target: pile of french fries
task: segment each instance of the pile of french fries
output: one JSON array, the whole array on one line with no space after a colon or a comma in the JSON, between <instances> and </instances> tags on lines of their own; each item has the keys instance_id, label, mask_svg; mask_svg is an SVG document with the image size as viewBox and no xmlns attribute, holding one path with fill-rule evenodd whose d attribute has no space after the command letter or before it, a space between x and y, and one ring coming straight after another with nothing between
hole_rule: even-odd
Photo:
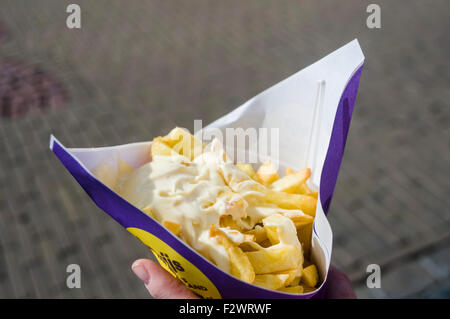
<instances>
[{"instance_id":1,"label":"pile of french fries","mask_svg":"<svg viewBox=\"0 0 450 319\"><path fill-rule=\"evenodd\" d=\"M226 183L231 187L246 181L252 181L256 192L264 195L246 198L246 205L254 205L260 207L275 207L277 212L263 218L256 223L252 229L248 229L239 224L229 215L221 216L218 225L210 225L209 236L215 238L218 244L223 246L227 253L230 264L230 274L246 282L265 288L287 293L300 294L314 291L319 283L319 277L317 269L311 260L311 243L312 229L317 203L318 193L310 189L306 183L312 173L307 167L297 172L287 167L284 177L280 177L272 162L265 162L255 171L251 164L243 163L234 164L237 169L244 173L245 178L237 181L228 176L222 176ZM185 157L187 162L192 161L203 152L205 145L200 141L183 129L175 128L167 136L154 138L151 148L151 157L181 155ZM181 237L183 230L180 224L165 220L161 224L176 235ZM244 205L243 201L235 201L229 200L228 205L234 206ZM142 211L155 218L151 207L144 207ZM119 170L129 172L129 168L123 168L124 163L119 163ZM223 194L225 200L230 199L232 194ZM234 233L239 236L229 236Z\"/></svg>"}]
</instances>

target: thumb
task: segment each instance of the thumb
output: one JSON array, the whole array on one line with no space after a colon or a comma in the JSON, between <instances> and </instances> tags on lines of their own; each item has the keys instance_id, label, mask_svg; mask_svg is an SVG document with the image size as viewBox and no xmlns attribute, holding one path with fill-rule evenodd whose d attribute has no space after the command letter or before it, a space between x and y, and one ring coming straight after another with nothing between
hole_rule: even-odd
<instances>
[{"instance_id":1,"label":"thumb","mask_svg":"<svg viewBox=\"0 0 450 319\"><path fill-rule=\"evenodd\" d=\"M136 276L142 280L150 294L156 299L197 299L199 298L182 283L156 263L147 259L140 259L133 262L132 269Z\"/></svg>"}]
</instances>

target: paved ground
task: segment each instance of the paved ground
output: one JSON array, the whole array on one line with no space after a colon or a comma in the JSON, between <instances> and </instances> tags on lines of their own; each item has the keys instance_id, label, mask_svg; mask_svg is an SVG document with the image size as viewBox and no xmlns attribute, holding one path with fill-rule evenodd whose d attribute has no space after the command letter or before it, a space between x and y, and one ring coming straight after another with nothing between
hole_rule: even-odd
<instances>
[{"instance_id":1,"label":"paved ground","mask_svg":"<svg viewBox=\"0 0 450 319\"><path fill-rule=\"evenodd\" d=\"M48 150L49 134L54 133L65 145L83 147L111 145L144 140L166 132L176 125L192 128L194 119L202 118L205 124L228 112L259 92L357 37L367 57L342 167L329 217L335 234L333 262L350 275L360 297L450 297L450 178L450 154L448 144L450 133L450 81L448 69L449 43L448 1L438 0L428 3L419 0L377 1L382 9L382 29L370 31L365 25L367 1L217 1L162 2L152 1L44 1L2 0L0 12L0 59L35 65L58 79L67 91L69 100L64 107L14 119L0 118L0 298L147 297L146 292L130 270L132 260L149 254L145 247L99 210ZM66 5L72 2L80 4L82 11L82 30L70 30L65 27ZM372 263L380 264L382 271L382 289L369 289L365 287L366 267ZM80 264L82 271L82 289L67 289L65 267L71 263Z\"/></svg>"}]
</instances>

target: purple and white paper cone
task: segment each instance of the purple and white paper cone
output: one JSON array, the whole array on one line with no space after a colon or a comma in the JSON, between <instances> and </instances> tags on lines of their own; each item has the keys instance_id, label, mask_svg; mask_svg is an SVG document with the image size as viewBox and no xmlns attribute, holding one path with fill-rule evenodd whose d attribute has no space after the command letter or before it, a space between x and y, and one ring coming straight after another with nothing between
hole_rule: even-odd
<instances>
[{"instance_id":1,"label":"purple and white paper cone","mask_svg":"<svg viewBox=\"0 0 450 319\"><path fill-rule=\"evenodd\" d=\"M315 63L282 81L251 99L238 108L207 126L204 130L216 128L224 132L226 128L279 128L279 137L278 162L280 167L288 166L298 170L306 165L312 169L312 184L319 189L319 199L314 223L311 250L313 262L317 265L322 284L316 291L307 294L297 295L265 289L242 281L219 269L154 220L122 198L93 175L92 171L97 165L114 157L119 157L135 168L139 167L149 161L151 142L146 142L99 148L65 148L55 137L51 136L50 148L82 187L98 206L125 228L149 246L162 266L183 281L190 289L206 298L296 298L303 299L320 296L325 283L330 263L332 248L332 232L326 217L336 182L343 154L364 60L364 56L356 39ZM321 104L319 114L314 112L319 87ZM305 150L310 149L310 137L315 146L313 155ZM249 151L234 149L236 153ZM230 146L225 144L228 152Z\"/></svg>"}]
</instances>

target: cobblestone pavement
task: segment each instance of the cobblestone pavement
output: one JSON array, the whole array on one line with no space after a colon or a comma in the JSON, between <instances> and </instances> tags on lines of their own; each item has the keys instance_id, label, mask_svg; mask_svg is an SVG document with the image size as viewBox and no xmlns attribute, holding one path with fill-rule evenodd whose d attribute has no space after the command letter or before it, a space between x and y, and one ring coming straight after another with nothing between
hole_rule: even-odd
<instances>
[{"instance_id":1,"label":"cobblestone pavement","mask_svg":"<svg viewBox=\"0 0 450 319\"><path fill-rule=\"evenodd\" d=\"M334 233L333 262L351 276L359 297L449 297L450 231L450 154L449 149L450 125L450 81L448 67L450 44L447 31L450 26L448 1L376 1L382 8L382 29L372 31L365 26L367 1L212 1L59 1L0 0L0 60L10 59L38 67L58 79L68 94L66 106L20 117L0 119L0 298L51 298L118 298L147 297L146 291L130 271L131 261L150 254L144 246L98 209L48 149L49 135L53 133L67 146L87 147L112 145L145 140L165 133L176 125L192 129L194 119L203 119L205 124L228 112L256 94L355 38L360 40L366 60L344 158L329 217ZM82 30L66 29L66 7L71 2L80 4L82 12ZM382 289L365 289L366 267L372 263L380 264L382 271ZM78 263L82 270L82 289L66 288L66 265Z\"/></svg>"}]
</instances>

